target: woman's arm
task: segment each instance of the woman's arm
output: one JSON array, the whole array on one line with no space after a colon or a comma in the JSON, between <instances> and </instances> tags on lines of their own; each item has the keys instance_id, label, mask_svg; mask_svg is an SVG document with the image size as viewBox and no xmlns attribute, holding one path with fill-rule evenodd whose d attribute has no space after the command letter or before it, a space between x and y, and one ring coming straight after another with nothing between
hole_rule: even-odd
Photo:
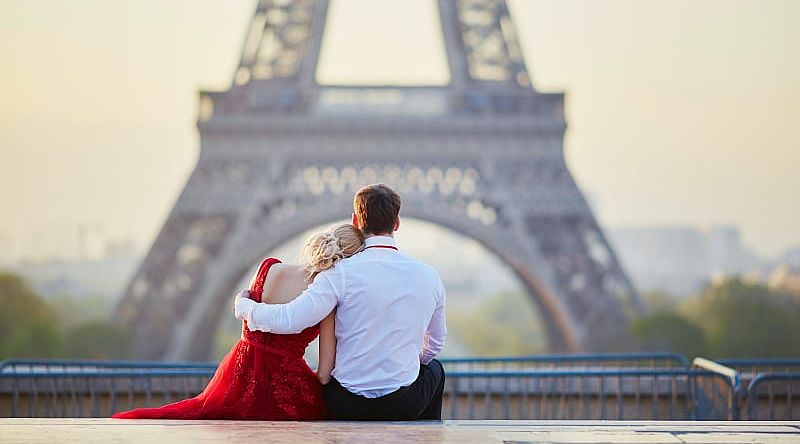
<instances>
[{"instance_id":1,"label":"woman's arm","mask_svg":"<svg viewBox=\"0 0 800 444\"><path fill-rule=\"evenodd\" d=\"M246 293L236 299L234 306L234 313L237 319L246 320L249 329L280 334L289 334L298 333L309 327L319 324L338 304L337 295L340 291L333 282L339 280L337 276L332 280L326 273L333 272L333 269L319 275L315 279L301 295L292 301L284 304L278 304L258 303L245 297Z\"/></svg>"},{"instance_id":2,"label":"woman's arm","mask_svg":"<svg viewBox=\"0 0 800 444\"><path fill-rule=\"evenodd\" d=\"M324 385L330 382L331 377L331 373L334 367L336 348L335 325L335 316L336 310L334 309L331 313L322 320L320 324L319 353L319 360L317 372L317 376L320 382Z\"/></svg>"}]
</instances>

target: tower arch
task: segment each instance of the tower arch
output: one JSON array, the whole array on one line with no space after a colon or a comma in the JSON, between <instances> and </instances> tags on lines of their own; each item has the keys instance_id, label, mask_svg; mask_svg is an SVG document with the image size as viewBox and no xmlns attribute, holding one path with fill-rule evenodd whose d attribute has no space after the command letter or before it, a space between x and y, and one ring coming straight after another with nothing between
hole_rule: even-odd
<instances>
[{"instance_id":1,"label":"tower arch","mask_svg":"<svg viewBox=\"0 0 800 444\"><path fill-rule=\"evenodd\" d=\"M383 181L398 190L404 200L403 215L436 223L474 239L501 258L523 282L530 297L544 315L550 346L554 351L613 350L625 337L629 318L643 307L566 166L563 154L564 119L562 94L541 94L533 88L516 41L509 13L504 0L437 0L452 82L444 86L320 86L314 80L328 0L260 0L250 26L240 62L228 91L201 92L198 125L202 147L198 163L159 234L117 308L116 317L133 332L134 354L139 358L205 359L218 312L229 310L226 301L237 278L268 250L309 228L349 215L353 191L362 185Z\"/></svg>"}]
</instances>

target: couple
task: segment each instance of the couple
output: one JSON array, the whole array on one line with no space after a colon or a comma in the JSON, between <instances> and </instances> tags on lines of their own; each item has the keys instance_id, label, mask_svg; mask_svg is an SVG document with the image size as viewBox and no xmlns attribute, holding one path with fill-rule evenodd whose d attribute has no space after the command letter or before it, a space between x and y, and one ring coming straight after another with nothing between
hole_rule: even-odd
<instances>
[{"instance_id":1,"label":"couple","mask_svg":"<svg viewBox=\"0 0 800 444\"><path fill-rule=\"evenodd\" d=\"M114 414L115 418L307 420L324 419L357 420L440 420L445 375L442 366L434 357L443 347L446 335L445 316L445 292L441 279L431 267L398 251L392 236L399 226L400 196L387 186L378 184L363 187L355 194L352 224L344 224L312 236L304 245L302 265L286 265L273 258L263 260L248 290L241 291L235 299L235 316L244 321L242 338L221 362L205 390L196 397L157 408L145 408ZM305 347L319 335L319 369L315 375L303 359Z\"/></svg>"}]
</instances>

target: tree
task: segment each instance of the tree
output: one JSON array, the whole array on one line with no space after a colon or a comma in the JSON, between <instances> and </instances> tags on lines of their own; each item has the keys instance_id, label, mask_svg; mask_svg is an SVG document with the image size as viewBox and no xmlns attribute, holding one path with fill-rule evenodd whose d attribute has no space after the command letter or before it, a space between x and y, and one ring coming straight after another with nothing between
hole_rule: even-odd
<instances>
[{"instance_id":1,"label":"tree","mask_svg":"<svg viewBox=\"0 0 800 444\"><path fill-rule=\"evenodd\" d=\"M448 325L470 349L472 353L483 356L520 355L540 353L546 348L544 332L536 311L526 296L520 293L500 293L482 303L477 310L469 312L460 312L452 309L448 314Z\"/></svg>"},{"instance_id":2,"label":"tree","mask_svg":"<svg viewBox=\"0 0 800 444\"><path fill-rule=\"evenodd\" d=\"M12 357L51 357L57 355L60 345L57 317L47 304L22 277L10 273L0 272L0 359Z\"/></svg>"},{"instance_id":3,"label":"tree","mask_svg":"<svg viewBox=\"0 0 800 444\"><path fill-rule=\"evenodd\" d=\"M693 323L673 311L662 310L634 320L631 325L631 333L635 340L637 349L645 351L677 351L688 357L700 356L705 354L705 335L703 330Z\"/></svg>"},{"instance_id":4,"label":"tree","mask_svg":"<svg viewBox=\"0 0 800 444\"><path fill-rule=\"evenodd\" d=\"M705 332L708 353L714 357L768 357L795 356L800 354L800 314L796 308L786 303L785 295L774 293L764 285L746 282L738 278L731 278L707 288L700 297L685 306L684 310L688 317L696 322Z\"/></svg>"},{"instance_id":5,"label":"tree","mask_svg":"<svg viewBox=\"0 0 800 444\"><path fill-rule=\"evenodd\" d=\"M65 334L64 354L72 358L110 359L123 358L127 355L129 344L129 338L126 332L118 327L103 321L90 321L78 325L67 330Z\"/></svg>"}]
</instances>

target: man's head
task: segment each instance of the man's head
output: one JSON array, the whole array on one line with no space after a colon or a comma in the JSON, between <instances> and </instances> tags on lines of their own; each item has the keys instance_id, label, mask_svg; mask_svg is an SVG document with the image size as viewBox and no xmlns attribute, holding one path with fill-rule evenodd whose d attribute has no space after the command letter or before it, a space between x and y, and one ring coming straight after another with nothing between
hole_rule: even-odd
<instances>
[{"instance_id":1,"label":"man's head","mask_svg":"<svg viewBox=\"0 0 800 444\"><path fill-rule=\"evenodd\" d=\"M401 198L395 191L383 184L373 184L362 187L355 195L354 204L353 225L362 230L365 235L392 235L399 227L399 213L401 205Z\"/></svg>"}]
</instances>

